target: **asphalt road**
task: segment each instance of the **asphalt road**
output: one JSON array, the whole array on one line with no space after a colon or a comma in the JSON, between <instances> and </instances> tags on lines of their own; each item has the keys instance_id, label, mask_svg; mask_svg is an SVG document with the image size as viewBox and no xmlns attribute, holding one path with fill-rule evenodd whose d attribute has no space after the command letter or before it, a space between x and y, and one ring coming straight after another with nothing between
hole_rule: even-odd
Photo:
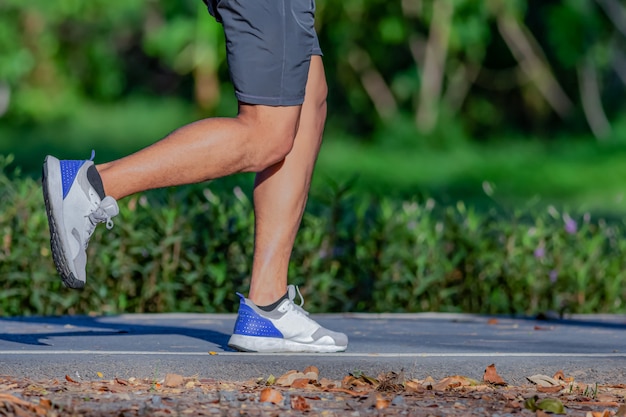
<instances>
[{"instance_id":1,"label":"asphalt road","mask_svg":"<svg viewBox=\"0 0 626 417\"><path fill-rule=\"evenodd\" d=\"M453 375L463 375L480 380L487 365L495 364L499 374L510 384L525 384L526 377L536 374L552 375L559 369L585 383L626 383L626 316L574 316L565 320L545 320L454 314L356 314L312 315L324 326L347 333L351 341L347 352L335 354L258 354L233 352L226 346L236 315L190 314L126 315L102 317L21 317L0 319L0 374L39 379L69 377L93 380L101 373L105 378L161 378L170 373L222 380L240 381L272 375L278 376L291 369L301 369L316 364L322 377L338 379L356 370L375 376L382 372L403 370L407 376L421 379L428 376L438 379Z\"/></svg>"}]
</instances>

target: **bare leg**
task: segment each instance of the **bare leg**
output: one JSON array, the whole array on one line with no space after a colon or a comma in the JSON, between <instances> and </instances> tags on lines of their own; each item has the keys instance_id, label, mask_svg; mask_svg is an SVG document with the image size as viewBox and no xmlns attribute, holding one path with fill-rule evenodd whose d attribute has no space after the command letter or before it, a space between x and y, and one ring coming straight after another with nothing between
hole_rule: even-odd
<instances>
[{"instance_id":1,"label":"bare leg","mask_svg":"<svg viewBox=\"0 0 626 417\"><path fill-rule=\"evenodd\" d=\"M241 104L239 114L236 118L219 118L205 119L185 126L173 132L162 140L127 157L97 166L102 178L106 194L118 199L140 191L162 187L194 183L216 178L238 172L258 172L282 160L292 148L300 113L301 106L279 107Z\"/></svg>"},{"instance_id":2,"label":"bare leg","mask_svg":"<svg viewBox=\"0 0 626 417\"><path fill-rule=\"evenodd\" d=\"M255 210L255 249L251 285L249 297L256 305L269 305L285 294L287 287L287 275L289 260L295 239L305 207L313 170L320 146L326 117L326 106L327 86L321 57L313 56L311 60L304 102L300 116L298 129L292 150L284 160L258 173L256 178L254 194Z\"/></svg>"},{"instance_id":3,"label":"bare leg","mask_svg":"<svg viewBox=\"0 0 626 417\"><path fill-rule=\"evenodd\" d=\"M326 115L326 100L327 88L321 56L312 56L303 106L277 107L240 104L240 114L234 119L218 118L201 120L178 129L162 140L127 157L98 166L107 195L119 199L137 192L155 188L194 183L239 172L258 172L254 191L256 226L253 270L249 298L258 305L266 305L275 301L286 292L288 262L306 202L313 170L321 142Z\"/></svg>"}]
</instances>

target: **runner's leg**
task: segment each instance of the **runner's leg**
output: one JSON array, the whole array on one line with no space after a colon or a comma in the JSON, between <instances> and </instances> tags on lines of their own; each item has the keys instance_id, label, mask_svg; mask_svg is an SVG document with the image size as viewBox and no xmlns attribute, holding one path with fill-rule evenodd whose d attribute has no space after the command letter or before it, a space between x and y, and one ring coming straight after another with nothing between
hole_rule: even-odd
<instances>
[{"instance_id":1,"label":"runner's leg","mask_svg":"<svg viewBox=\"0 0 626 417\"><path fill-rule=\"evenodd\" d=\"M301 106L278 107L270 106L241 104L239 115L235 118L219 118L205 119L182 127L156 143L124 158L96 166L103 180L106 194L118 199L140 191L163 187L194 183L216 178L239 172L258 172L282 160L292 148Z\"/></svg>"},{"instance_id":2,"label":"runner's leg","mask_svg":"<svg viewBox=\"0 0 626 417\"><path fill-rule=\"evenodd\" d=\"M256 177L254 195L256 224L255 229L255 250L249 298L258 305L269 305L285 294L287 286L287 275L288 265L296 234L300 224L307 198L313 170L320 146L326 117L326 104L327 88L321 56L313 56L311 60L304 102L300 116L298 129L292 150L284 160L258 173Z\"/></svg>"}]
</instances>

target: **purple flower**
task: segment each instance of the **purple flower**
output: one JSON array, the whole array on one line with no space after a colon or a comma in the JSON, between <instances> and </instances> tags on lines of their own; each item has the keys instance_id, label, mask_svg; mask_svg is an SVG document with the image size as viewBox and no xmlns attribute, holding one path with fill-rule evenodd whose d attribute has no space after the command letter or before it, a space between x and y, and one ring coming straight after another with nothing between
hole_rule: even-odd
<instances>
[{"instance_id":1,"label":"purple flower","mask_svg":"<svg viewBox=\"0 0 626 417\"><path fill-rule=\"evenodd\" d=\"M542 244L535 249L534 254L535 258L541 259L544 258L545 254L545 248Z\"/></svg>"},{"instance_id":2,"label":"purple flower","mask_svg":"<svg viewBox=\"0 0 626 417\"><path fill-rule=\"evenodd\" d=\"M549 278L551 283L553 284L557 281L558 275L558 271L556 270L551 270L549 274Z\"/></svg>"},{"instance_id":3,"label":"purple flower","mask_svg":"<svg viewBox=\"0 0 626 417\"><path fill-rule=\"evenodd\" d=\"M565 224L565 231L570 234L574 234L576 233L578 228L577 225L576 221L572 219L569 215L565 214L563 217Z\"/></svg>"}]
</instances>

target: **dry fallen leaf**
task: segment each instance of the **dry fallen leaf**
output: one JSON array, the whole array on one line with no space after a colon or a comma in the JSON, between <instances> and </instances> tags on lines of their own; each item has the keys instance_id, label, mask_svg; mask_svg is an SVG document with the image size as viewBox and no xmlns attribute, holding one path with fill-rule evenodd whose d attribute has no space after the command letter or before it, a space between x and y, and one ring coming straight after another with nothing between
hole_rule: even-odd
<instances>
[{"instance_id":1,"label":"dry fallen leaf","mask_svg":"<svg viewBox=\"0 0 626 417\"><path fill-rule=\"evenodd\" d=\"M321 378L318 383L323 388L333 388L341 384L340 383L340 382L328 379L329 378Z\"/></svg>"},{"instance_id":2,"label":"dry fallen leaf","mask_svg":"<svg viewBox=\"0 0 626 417\"><path fill-rule=\"evenodd\" d=\"M464 376L457 375L444 378L432 386L432 389L438 391L444 391L449 389L456 388L462 386L468 386L473 385L477 382L470 378Z\"/></svg>"},{"instance_id":3,"label":"dry fallen leaf","mask_svg":"<svg viewBox=\"0 0 626 417\"><path fill-rule=\"evenodd\" d=\"M608 410L604 410L603 412L595 411L589 411L586 413L586 417L609 417L611 416L611 412Z\"/></svg>"},{"instance_id":4,"label":"dry fallen leaf","mask_svg":"<svg viewBox=\"0 0 626 417\"><path fill-rule=\"evenodd\" d=\"M305 398L301 396L295 395L296 396L291 396L291 408L298 411L305 411L310 410L311 406L308 403Z\"/></svg>"},{"instance_id":5,"label":"dry fallen leaf","mask_svg":"<svg viewBox=\"0 0 626 417\"><path fill-rule=\"evenodd\" d=\"M538 392L547 393L556 393L562 390L564 388L563 387L559 385L543 387L545 386L537 386L537 390Z\"/></svg>"},{"instance_id":6,"label":"dry fallen leaf","mask_svg":"<svg viewBox=\"0 0 626 417\"><path fill-rule=\"evenodd\" d=\"M277 390L267 387L269 388L266 388L261 391L259 401L262 402L268 402L276 404L278 404L282 403L283 399L283 395Z\"/></svg>"},{"instance_id":7,"label":"dry fallen leaf","mask_svg":"<svg viewBox=\"0 0 626 417\"><path fill-rule=\"evenodd\" d=\"M73 383L77 383L78 385L78 382L72 379L69 375L65 375L65 379L69 382Z\"/></svg>"},{"instance_id":8,"label":"dry fallen leaf","mask_svg":"<svg viewBox=\"0 0 626 417\"><path fill-rule=\"evenodd\" d=\"M10 394L0 393L0 404L4 403L2 408L6 407L6 403L14 405L15 415L20 416L25 416L29 417L31 415L26 413L22 408L32 411L38 416L45 416L48 414L46 408L42 407L43 406L33 404L27 401L21 399Z\"/></svg>"},{"instance_id":9,"label":"dry fallen leaf","mask_svg":"<svg viewBox=\"0 0 626 417\"><path fill-rule=\"evenodd\" d=\"M498 374L496 370L495 364L491 364L485 369L483 377L483 381L490 384L497 385L507 385L505 381Z\"/></svg>"},{"instance_id":10,"label":"dry fallen leaf","mask_svg":"<svg viewBox=\"0 0 626 417\"><path fill-rule=\"evenodd\" d=\"M557 380L546 375L538 374L526 378L529 380L529 381L539 386L546 387L556 386L560 386L561 384Z\"/></svg>"},{"instance_id":11,"label":"dry fallen leaf","mask_svg":"<svg viewBox=\"0 0 626 417\"><path fill-rule=\"evenodd\" d=\"M337 387L335 388L330 388L324 389L324 391L331 392L337 392L344 393L350 395L354 397L359 397L363 395L363 392L359 392L344 388Z\"/></svg>"},{"instance_id":12,"label":"dry fallen leaf","mask_svg":"<svg viewBox=\"0 0 626 417\"><path fill-rule=\"evenodd\" d=\"M39 401L39 405L44 408L48 410L50 410L52 406L51 400L43 397L41 397Z\"/></svg>"},{"instance_id":13,"label":"dry fallen leaf","mask_svg":"<svg viewBox=\"0 0 626 417\"><path fill-rule=\"evenodd\" d=\"M319 378L319 369L315 366L310 366L306 368L305 368L303 372L305 375L309 380L317 382Z\"/></svg>"},{"instance_id":14,"label":"dry fallen leaf","mask_svg":"<svg viewBox=\"0 0 626 417\"><path fill-rule=\"evenodd\" d=\"M626 405L622 404L618 409L616 412L615 417L626 417Z\"/></svg>"},{"instance_id":15,"label":"dry fallen leaf","mask_svg":"<svg viewBox=\"0 0 626 417\"><path fill-rule=\"evenodd\" d=\"M433 389L433 387L435 383L434 379L430 376L427 376L421 383L422 386L427 389Z\"/></svg>"},{"instance_id":16,"label":"dry fallen leaf","mask_svg":"<svg viewBox=\"0 0 626 417\"><path fill-rule=\"evenodd\" d=\"M295 389L302 389L308 386L310 381L308 378L300 378L302 379L298 379L294 380L290 386Z\"/></svg>"},{"instance_id":17,"label":"dry fallen leaf","mask_svg":"<svg viewBox=\"0 0 626 417\"><path fill-rule=\"evenodd\" d=\"M495 318L492 318L487 321L488 326L489 325L495 325L499 323L499 320Z\"/></svg>"},{"instance_id":18,"label":"dry fallen leaf","mask_svg":"<svg viewBox=\"0 0 626 417\"><path fill-rule=\"evenodd\" d=\"M164 386L171 388L179 387L183 384L184 380L182 376L178 374L173 374L169 373L168 375L167 373L164 382Z\"/></svg>"},{"instance_id":19,"label":"dry fallen leaf","mask_svg":"<svg viewBox=\"0 0 626 417\"><path fill-rule=\"evenodd\" d=\"M379 386L379 381L375 378L368 376L361 372L356 372L356 373L345 376L342 381L341 386L347 388L355 388L359 389L366 390L374 389Z\"/></svg>"},{"instance_id":20,"label":"dry fallen leaf","mask_svg":"<svg viewBox=\"0 0 626 417\"><path fill-rule=\"evenodd\" d=\"M425 389L422 384L419 383L419 381L411 380L407 381L405 381L404 386L406 391L409 392L419 393L424 391Z\"/></svg>"},{"instance_id":21,"label":"dry fallen leaf","mask_svg":"<svg viewBox=\"0 0 626 417\"><path fill-rule=\"evenodd\" d=\"M382 395L378 394L376 397L376 399L375 408L379 410L389 407L390 403L390 401L385 399Z\"/></svg>"},{"instance_id":22,"label":"dry fallen leaf","mask_svg":"<svg viewBox=\"0 0 626 417\"><path fill-rule=\"evenodd\" d=\"M128 382L122 379L116 377L114 381L115 381L115 383L126 386L127 384L128 386Z\"/></svg>"},{"instance_id":23,"label":"dry fallen leaf","mask_svg":"<svg viewBox=\"0 0 626 417\"><path fill-rule=\"evenodd\" d=\"M276 379L275 384L282 386L290 386L293 381L302 377L305 375L301 373L296 370L290 370L285 373Z\"/></svg>"},{"instance_id":24,"label":"dry fallen leaf","mask_svg":"<svg viewBox=\"0 0 626 417\"><path fill-rule=\"evenodd\" d=\"M558 370L553 377L555 380L562 381L568 383L570 383L574 381L574 377L566 377L563 371L562 370Z\"/></svg>"}]
</instances>

